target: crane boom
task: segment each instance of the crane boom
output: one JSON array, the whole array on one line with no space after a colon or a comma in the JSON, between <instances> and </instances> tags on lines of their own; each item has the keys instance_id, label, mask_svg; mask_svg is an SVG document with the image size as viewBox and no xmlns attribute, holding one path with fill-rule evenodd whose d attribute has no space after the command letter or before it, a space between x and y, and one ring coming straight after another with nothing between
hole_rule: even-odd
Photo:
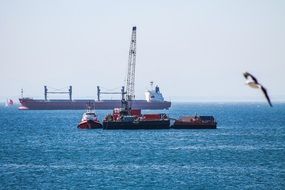
<instances>
[{"instance_id":1,"label":"crane boom","mask_svg":"<svg viewBox=\"0 0 285 190\"><path fill-rule=\"evenodd\" d=\"M134 87L135 83L135 74L136 56L136 27L135 25L132 29L132 33L130 46L129 53L128 65L127 82L126 87L127 87L126 91L127 97L127 101L133 101L131 100L135 98L135 91Z\"/></svg>"}]
</instances>

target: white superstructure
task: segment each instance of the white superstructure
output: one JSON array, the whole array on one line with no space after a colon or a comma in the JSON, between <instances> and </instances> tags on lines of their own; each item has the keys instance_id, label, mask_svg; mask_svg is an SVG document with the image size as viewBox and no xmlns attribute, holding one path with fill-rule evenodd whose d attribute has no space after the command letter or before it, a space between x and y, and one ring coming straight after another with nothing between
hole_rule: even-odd
<instances>
[{"instance_id":1,"label":"white superstructure","mask_svg":"<svg viewBox=\"0 0 285 190\"><path fill-rule=\"evenodd\" d=\"M84 121L91 121L89 120L93 121L97 121L98 119L97 120L97 115L96 115L94 110L91 108L94 107L90 105L87 107L87 111L82 115L82 121L81 119L82 123Z\"/></svg>"},{"instance_id":2,"label":"white superstructure","mask_svg":"<svg viewBox=\"0 0 285 190\"><path fill-rule=\"evenodd\" d=\"M85 121L92 120L92 121L97 120L97 117L95 113L93 112L87 112L83 114L82 119L81 121Z\"/></svg>"},{"instance_id":3,"label":"white superstructure","mask_svg":"<svg viewBox=\"0 0 285 190\"><path fill-rule=\"evenodd\" d=\"M164 100L164 98L159 89L158 85L157 84L153 90L153 82L151 82L151 90L146 91L145 93L145 97L147 102L163 102Z\"/></svg>"}]
</instances>

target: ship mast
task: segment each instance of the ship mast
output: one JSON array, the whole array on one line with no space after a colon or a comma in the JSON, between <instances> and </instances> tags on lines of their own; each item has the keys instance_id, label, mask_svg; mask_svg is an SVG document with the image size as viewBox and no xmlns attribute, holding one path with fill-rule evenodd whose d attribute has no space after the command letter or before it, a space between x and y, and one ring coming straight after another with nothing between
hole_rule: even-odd
<instances>
[{"instance_id":1,"label":"ship mast","mask_svg":"<svg viewBox=\"0 0 285 190\"><path fill-rule=\"evenodd\" d=\"M130 107L132 101L135 97L135 91L134 87L135 83L135 73L136 55L136 27L135 25L132 29L132 33L130 47L129 51L128 68L126 90L126 100L130 103Z\"/></svg>"}]
</instances>

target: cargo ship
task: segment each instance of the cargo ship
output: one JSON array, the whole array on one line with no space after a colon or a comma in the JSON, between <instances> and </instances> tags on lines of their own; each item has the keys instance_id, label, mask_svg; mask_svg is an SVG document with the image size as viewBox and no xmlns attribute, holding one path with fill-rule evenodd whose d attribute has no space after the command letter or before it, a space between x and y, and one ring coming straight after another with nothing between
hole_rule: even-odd
<instances>
[{"instance_id":1,"label":"cargo ship","mask_svg":"<svg viewBox=\"0 0 285 190\"><path fill-rule=\"evenodd\" d=\"M60 91L48 91L47 86L44 86L44 99L36 99L23 97L23 90L22 92L22 96L19 100L20 104L19 110L85 110L87 105L90 104L94 105L96 110L111 110L115 108L121 107L121 99L113 100L107 100L101 99L101 94L121 94L122 98L126 93L123 86L120 92L102 92L99 86L97 86L97 100L93 99L72 99L72 86L70 86L68 91L64 92ZM153 89L147 90L145 93L145 100L132 100L132 108L137 109L168 109L172 106L170 101L165 101L162 95L158 86ZM47 94L69 94L69 99L49 99Z\"/></svg>"},{"instance_id":2,"label":"cargo ship","mask_svg":"<svg viewBox=\"0 0 285 190\"><path fill-rule=\"evenodd\" d=\"M121 129L128 130L149 129L169 129L170 127L170 121L169 117L165 114L142 114L140 109L134 109L130 107L126 106L125 106L121 108L116 108L114 109L112 114L107 115L103 121L103 129L108 130L116 130ZM124 105L128 105L128 101L122 100L122 104Z\"/></svg>"},{"instance_id":3,"label":"cargo ship","mask_svg":"<svg viewBox=\"0 0 285 190\"><path fill-rule=\"evenodd\" d=\"M153 86L153 82L151 82L151 90L146 91L145 95L147 99L143 100L136 100L134 97L135 68L136 53L136 27L132 27L132 35L130 48L129 53L128 70L127 77L126 92L124 87L122 87L121 92L102 92L99 86L97 86L97 100L93 99L86 99L72 100L72 86L70 86L68 91L64 92L54 91L48 91L47 86L44 86L44 93L45 99L24 98L22 89L22 98L19 99L21 106L18 108L21 110L55 110L78 109L85 109L87 104L93 104L96 110L111 109L121 107L121 100L123 100L125 95L132 96L132 109L169 109L171 105L171 102L165 101L157 85L154 89ZM101 100L101 94L121 94L121 98L117 100ZM50 93L53 94L69 94L69 99L48 99L47 95Z\"/></svg>"}]
</instances>

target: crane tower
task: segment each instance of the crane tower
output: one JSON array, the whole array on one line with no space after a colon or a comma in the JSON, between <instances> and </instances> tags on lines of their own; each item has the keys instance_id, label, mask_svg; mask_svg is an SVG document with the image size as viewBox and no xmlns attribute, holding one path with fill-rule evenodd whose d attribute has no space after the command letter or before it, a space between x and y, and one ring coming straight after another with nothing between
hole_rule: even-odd
<instances>
[{"instance_id":1,"label":"crane tower","mask_svg":"<svg viewBox=\"0 0 285 190\"><path fill-rule=\"evenodd\" d=\"M135 74L136 56L136 27L135 25L132 29L132 33L130 47L129 51L128 66L127 78L126 91L127 101L131 101L130 102L135 98L135 91L134 87L135 83Z\"/></svg>"}]
</instances>

